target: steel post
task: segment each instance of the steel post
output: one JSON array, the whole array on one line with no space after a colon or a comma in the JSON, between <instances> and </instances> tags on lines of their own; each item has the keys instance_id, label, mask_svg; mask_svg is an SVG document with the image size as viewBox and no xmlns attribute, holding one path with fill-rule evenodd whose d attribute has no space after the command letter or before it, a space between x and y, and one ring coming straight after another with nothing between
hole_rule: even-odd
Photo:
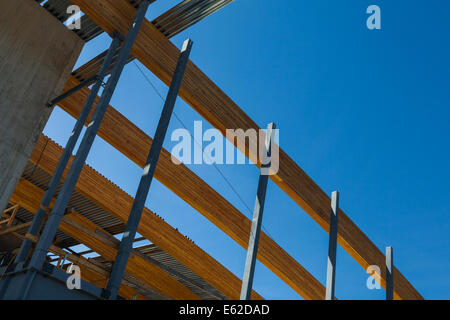
<instances>
[{"instance_id":1,"label":"steel post","mask_svg":"<svg viewBox=\"0 0 450 320\"><path fill-rule=\"evenodd\" d=\"M259 244L259 236L262 224L263 212L268 181L269 175L260 173L256 199L255 203L252 223L250 232L250 236L248 246L244 273L240 297L241 300L249 300L251 297L252 287L256 262L256 258ZM274 123L269 123L267 131L265 145L265 152L269 157L270 160L273 138L273 133L276 126ZM265 167L270 168L271 164L271 163L261 165L261 170Z\"/></svg>"},{"instance_id":2,"label":"steel post","mask_svg":"<svg viewBox=\"0 0 450 320\"><path fill-rule=\"evenodd\" d=\"M394 300L394 276L393 255L393 248L389 246L387 247L386 248L386 300Z\"/></svg>"},{"instance_id":3,"label":"steel post","mask_svg":"<svg viewBox=\"0 0 450 320\"><path fill-rule=\"evenodd\" d=\"M116 299L130 253L132 249L133 241L135 237L142 212L144 208L155 170L165 137L173 111L183 77L185 69L189 60L189 57L192 46L192 41L188 39L184 43L172 80L165 102L152 144L150 149L133 204L120 245L105 292L106 297L112 300Z\"/></svg>"},{"instance_id":4,"label":"steel post","mask_svg":"<svg viewBox=\"0 0 450 320\"><path fill-rule=\"evenodd\" d=\"M329 243L328 256L327 269L326 292L325 300L334 300L335 296L335 282L336 260L337 244L338 222L339 200L339 191L333 191L331 199L330 225L329 238Z\"/></svg>"}]
</instances>

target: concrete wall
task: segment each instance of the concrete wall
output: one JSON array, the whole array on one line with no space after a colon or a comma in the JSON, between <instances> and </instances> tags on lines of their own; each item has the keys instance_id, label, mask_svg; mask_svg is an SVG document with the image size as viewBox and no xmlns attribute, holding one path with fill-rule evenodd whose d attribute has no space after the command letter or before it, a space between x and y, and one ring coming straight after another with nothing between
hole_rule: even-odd
<instances>
[{"instance_id":1,"label":"concrete wall","mask_svg":"<svg viewBox=\"0 0 450 320\"><path fill-rule=\"evenodd\" d=\"M60 22L41 7L33 0L0 0L0 7L0 210L4 209L19 179L52 110L45 105L48 101L60 94L77 59L84 44L82 40Z\"/></svg>"}]
</instances>

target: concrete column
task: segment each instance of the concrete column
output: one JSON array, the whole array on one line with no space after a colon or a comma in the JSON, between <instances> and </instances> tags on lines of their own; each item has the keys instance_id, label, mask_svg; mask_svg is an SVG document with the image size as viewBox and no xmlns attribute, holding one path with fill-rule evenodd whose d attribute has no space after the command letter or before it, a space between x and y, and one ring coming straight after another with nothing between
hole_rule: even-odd
<instances>
[{"instance_id":1,"label":"concrete column","mask_svg":"<svg viewBox=\"0 0 450 320\"><path fill-rule=\"evenodd\" d=\"M16 0L12 1L0 1L0 211L6 207L10 198L52 110L46 106L48 101L60 94L80 53L84 43L76 34L71 31L33 0Z\"/></svg>"}]
</instances>

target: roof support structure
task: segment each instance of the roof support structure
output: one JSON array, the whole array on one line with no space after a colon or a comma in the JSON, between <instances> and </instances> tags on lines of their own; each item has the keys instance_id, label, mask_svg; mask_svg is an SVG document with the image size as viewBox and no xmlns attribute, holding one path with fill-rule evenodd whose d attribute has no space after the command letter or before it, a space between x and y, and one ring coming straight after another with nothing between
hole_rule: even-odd
<instances>
[{"instance_id":1,"label":"roof support structure","mask_svg":"<svg viewBox=\"0 0 450 320\"><path fill-rule=\"evenodd\" d=\"M335 296L335 279L336 263L337 243L338 221L339 195L338 191L334 191L332 194L331 201L330 224L329 239L328 255L327 266L326 293L325 300L334 300Z\"/></svg>"},{"instance_id":2,"label":"roof support structure","mask_svg":"<svg viewBox=\"0 0 450 320\"><path fill-rule=\"evenodd\" d=\"M193 63L189 63L186 72L186 76L180 91L180 96L211 124L225 135L226 129L240 128L244 130L251 129L259 130L258 126L221 90L197 67ZM330 199L324 192L284 151L280 149L280 168L276 175L271 176L272 180L284 191L327 232L329 231L329 207ZM179 51L151 22L145 21L132 51L133 56L139 60L166 84L170 83L175 67ZM384 265L385 256L378 248L356 225L344 212L340 209L340 227L338 233L338 243L365 269L370 265ZM116 29L120 31L126 29L133 17L136 10L125 1L105 0L72 0L86 14L104 30L110 32ZM395 269L396 279L394 290L394 295L399 299L423 299L419 293L399 271ZM383 269L380 276L382 287L386 286L386 274ZM243 153L247 154L251 151L246 147ZM236 146L238 141L232 141Z\"/></svg>"},{"instance_id":3,"label":"roof support structure","mask_svg":"<svg viewBox=\"0 0 450 320\"><path fill-rule=\"evenodd\" d=\"M31 225L28 231L29 234L36 235L40 229L46 214L45 210L47 210L59 184L63 173L71 156L85 123L91 111L98 93L103 82L106 73L112 60L113 54L120 45L120 38L116 35L112 41L109 49L99 73L95 76L96 80L88 96L81 113L77 120L58 163L57 167L52 176L48 189L45 193L41 201L41 203L34 217ZM23 263L28 255L31 248L31 243L29 240L25 239L22 244L15 261L19 269L19 264Z\"/></svg>"},{"instance_id":4,"label":"roof support structure","mask_svg":"<svg viewBox=\"0 0 450 320\"><path fill-rule=\"evenodd\" d=\"M110 246L116 249L119 249L121 242L113 236L102 229L97 227L94 232L94 229L89 229L71 219L67 217L63 217L63 221L76 229L80 230L87 235L100 242L108 246ZM130 256L136 255L144 260L152 264L157 266L168 274L184 280L186 282L200 290L204 290L181 273L152 258L142 254L141 252L134 248L130 249ZM93 224L89 222L85 219L81 219L84 224L88 223L93 226ZM123 274L126 275L125 271ZM121 278L121 282L123 281Z\"/></svg>"},{"instance_id":5,"label":"roof support structure","mask_svg":"<svg viewBox=\"0 0 450 320\"><path fill-rule=\"evenodd\" d=\"M198 275L229 299L238 300L241 286L241 280L190 240L184 236L158 216L147 208L145 208L138 229L139 233ZM84 166L77 183L75 190L121 221L126 222L134 199L86 164ZM29 161L50 174L55 170L58 160L63 152L62 148L42 134ZM262 299L262 297L253 290L252 299ZM67 170L63 175L63 180L67 174Z\"/></svg>"},{"instance_id":6,"label":"roof support structure","mask_svg":"<svg viewBox=\"0 0 450 320\"><path fill-rule=\"evenodd\" d=\"M191 299L196 300L200 298L179 282L168 275L166 271L147 261L138 255L133 255L128 262L126 272L157 291L165 295L174 299ZM107 240L103 241L98 238L92 236L92 232L97 233L104 234L112 238L108 233L75 211L64 216L59 226L60 230L92 249L109 261L113 261L117 253L117 247L116 243L108 242ZM11 198L11 202L16 203L30 212L35 212L39 206L39 199L43 196L44 191L25 179L21 179L18 184ZM52 201L52 206L56 201Z\"/></svg>"},{"instance_id":7,"label":"roof support structure","mask_svg":"<svg viewBox=\"0 0 450 320\"><path fill-rule=\"evenodd\" d=\"M149 152L144 169L127 223L113 267L110 279L105 292L108 298L112 300L116 298L129 256L145 204L162 147L172 115L178 93L191 50L193 42L188 39L184 43L177 65L173 79L167 95L160 119L157 126L155 137Z\"/></svg>"},{"instance_id":8,"label":"roof support structure","mask_svg":"<svg viewBox=\"0 0 450 320\"><path fill-rule=\"evenodd\" d=\"M242 286L240 300L249 300L252 288L257 255L259 243L260 234L262 223L265 199L268 181L268 172L264 172L264 168L270 168L271 164L270 161L260 169L260 173L255 203L248 247ZM273 130L275 130L275 123L269 123L267 131L265 145L265 154L267 154L270 160L271 154L271 146L273 139Z\"/></svg>"},{"instance_id":9,"label":"roof support structure","mask_svg":"<svg viewBox=\"0 0 450 320\"><path fill-rule=\"evenodd\" d=\"M389 246L387 247L386 248L386 300L394 300L394 279L393 258L393 248Z\"/></svg>"},{"instance_id":10,"label":"roof support structure","mask_svg":"<svg viewBox=\"0 0 450 320\"><path fill-rule=\"evenodd\" d=\"M72 88L53 99L48 103L48 107L50 108L55 106L56 105L61 101L73 94L79 90L87 86L89 86L93 83L99 80L99 75L95 75L83 81L78 85L73 88ZM110 50L106 51L110 53Z\"/></svg>"},{"instance_id":11,"label":"roof support structure","mask_svg":"<svg viewBox=\"0 0 450 320\"><path fill-rule=\"evenodd\" d=\"M247 249L251 222L247 217L183 164L175 165L172 161L171 154L163 148L155 172L155 178L208 219L245 249ZM305 299L323 299L325 295L325 287L316 279L300 264L274 241L262 231L257 258ZM152 139L115 109L109 106L98 132L99 136L142 168L145 166L145 156L152 145ZM75 118L79 116L83 102L89 93L89 89L85 88L62 102L59 106ZM68 81L67 86L71 86L79 81L73 76ZM234 299L239 299L241 286L239 283L239 288ZM38 158L36 153L36 163Z\"/></svg>"},{"instance_id":12,"label":"roof support structure","mask_svg":"<svg viewBox=\"0 0 450 320\"><path fill-rule=\"evenodd\" d=\"M140 28L145 18L145 15L150 4L149 0L144 0L140 5L134 17L131 22L127 35L124 40L119 54L118 61L106 85L99 102L94 112L92 120L84 135L74 161L70 168L68 176L63 185L61 192L58 196L41 235L31 258L29 265L30 269L27 273L23 287L19 291L19 296L25 299L37 273L42 267L45 261L45 258L55 235L78 178L92 145L103 117L114 92Z\"/></svg>"},{"instance_id":13,"label":"roof support structure","mask_svg":"<svg viewBox=\"0 0 450 320\"><path fill-rule=\"evenodd\" d=\"M58 258L64 257L77 265L82 270L81 277L82 279L91 283L99 287L103 287L102 283L106 281L109 276L109 272L105 270L90 262L88 259L81 257L68 253L61 248L51 244L50 251L60 257ZM135 290L124 283L120 288L120 295L124 298L130 300L135 296L142 300L147 300ZM34 243L37 243L38 238L27 233L24 238Z\"/></svg>"}]
</instances>

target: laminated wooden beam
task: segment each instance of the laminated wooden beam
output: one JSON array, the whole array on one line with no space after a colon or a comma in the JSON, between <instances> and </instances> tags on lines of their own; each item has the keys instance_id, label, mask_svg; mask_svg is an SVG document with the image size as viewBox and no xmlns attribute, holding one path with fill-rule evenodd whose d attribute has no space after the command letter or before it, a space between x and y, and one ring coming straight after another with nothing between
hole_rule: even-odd
<instances>
[{"instance_id":1,"label":"laminated wooden beam","mask_svg":"<svg viewBox=\"0 0 450 320\"><path fill-rule=\"evenodd\" d=\"M134 255L129 258L126 269L126 272L158 291L172 298L181 300L185 299L194 300L201 299L199 297L179 282L171 277L164 271L158 267L148 262L138 255ZM106 232L78 213L74 212L64 216L64 219L69 219L82 226L82 228L78 228L64 220L60 224L60 230L95 251L109 261L114 261L118 249L92 237L83 230L84 227L94 232L99 231L107 234ZM21 177L9 202L17 204L31 212L36 212L45 191Z\"/></svg>"},{"instance_id":2,"label":"laminated wooden beam","mask_svg":"<svg viewBox=\"0 0 450 320\"><path fill-rule=\"evenodd\" d=\"M139 225L138 232L202 278L229 299L239 299L241 280L213 258L150 210L145 208ZM126 222L133 202L133 198L90 167L85 165L81 173L75 190L98 205L121 221ZM50 174L54 171L63 149L50 139L41 135L32 154L30 161L45 171ZM253 291L252 299L263 299L260 295ZM70 168L71 159L68 164ZM67 174L67 169L63 176Z\"/></svg>"},{"instance_id":3,"label":"laminated wooden beam","mask_svg":"<svg viewBox=\"0 0 450 320\"><path fill-rule=\"evenodd\" d=\"M224 134L226 129L259 129L255 122L191 61L188 65L180 92L180 96L202 116L216 128ZM272 180L325 230L329 233L330 205L330 199L324 192L284 151L280 149L280 168L276 175L271 176ZM132 51L133 55L166 84L170 83L180 51L161 33L149 21L145 21L138 36ZM109 0L71 0L99 26L108 33L118 30L123 33L127 30L134 16L136 9L125 1ZM339 244L365 269L370 265L384 266L385 256L341 209L340 211L340 226L338 236ZM396 277L394 292L396 299L423 299L419 293L397 269L395 269ZM385 287L385 270L381 267L381 285Z\"/></svg>"}]
</instances>

